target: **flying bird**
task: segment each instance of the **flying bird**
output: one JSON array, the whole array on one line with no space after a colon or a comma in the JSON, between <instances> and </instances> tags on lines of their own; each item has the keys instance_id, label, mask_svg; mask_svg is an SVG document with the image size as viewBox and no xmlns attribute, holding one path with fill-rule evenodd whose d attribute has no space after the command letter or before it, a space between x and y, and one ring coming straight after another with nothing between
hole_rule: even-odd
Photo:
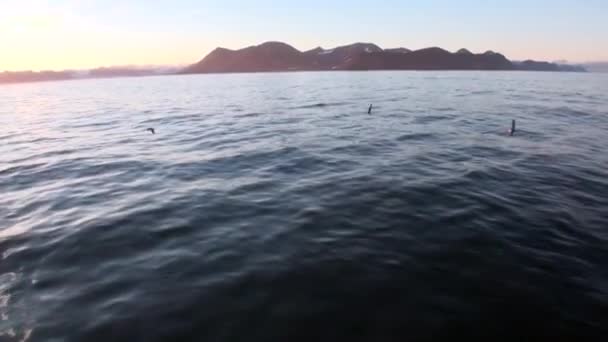
<instances>
[{"instance_id":1,"label":"flying bird","mask_svg":"<svg viewBox=\"0 0 608 342\"><path fill-rule=\"evenodd\" d=\"M373 104L370 104L369 108L368 109L368 114L371 114L372 112Z\"/></svg>"},{"instance_id":2,"label":"flying bird","mask_svg":"<svg viewBox=\"0 0 608 342\"><path fill-rule=\"evenodd\" d=\"M155 134L155 129L153 128L147 128L146 131L149 131L153 134Z\"/></svg>"}]
</instances>

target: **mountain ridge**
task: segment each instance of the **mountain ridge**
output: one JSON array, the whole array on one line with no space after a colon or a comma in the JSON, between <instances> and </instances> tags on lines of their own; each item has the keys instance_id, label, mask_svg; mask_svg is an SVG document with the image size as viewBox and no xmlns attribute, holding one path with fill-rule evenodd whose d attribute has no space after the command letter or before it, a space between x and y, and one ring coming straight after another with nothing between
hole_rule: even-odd
<instances>
[{"instance_id":1,"label":"mountain ridge","mask_svg":"<svg viewBox=\"0 0 608 342\"><path fill-rule=\"evenodd\" d=\"M0 72L0 84L9 83L72 80L94 78L123 77L135 77L161 75L204 73L257 72L290 71L367 70L503 70L569 72L608 72L608 62L584 63L580 65L565 64L566 62L547 62L530 60L518 61L511 61L501 54L491 51L475 54L465 48L453 52L437 47L432 47L413 51L404 47L382 49L377 44L361 42L329 49L319 47L306 51L301 51L286 43L274 41L235 50L218 47L196 63L186 66L118 66L79 70L47 71L8 71Z\"/></svg>"},{"instance_id":2,"label":"mountain ridge","mask_svg":"<svg viewBox=\"0 0 608 342\"><path fill-rule=\"evenodd\" d=\"M179 74L249 72L298 71L355 70L514 70L537 71L575 71L582 72L587 70L578 66L564 65L540 61L527 60L523 62L513 62L501 54L490 50L475 54L464 48L454 53L438 47L432 47L416 50L411 50L403 47L384 49L373 43L357 43L326 49L319 47L306 51L300 51L287 43L272 41L236 50L217 48L199 61L181 70Z\"/></svg>"}]
</instances>

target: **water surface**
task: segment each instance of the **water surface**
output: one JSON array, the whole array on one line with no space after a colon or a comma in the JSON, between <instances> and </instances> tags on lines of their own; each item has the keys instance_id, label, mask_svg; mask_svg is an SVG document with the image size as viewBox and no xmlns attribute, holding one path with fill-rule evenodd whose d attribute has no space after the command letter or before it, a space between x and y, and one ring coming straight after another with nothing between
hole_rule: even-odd
<instances>
[{"instance_id":1,"label":"water surface","mask_svg":"<svg viewBox=\"0 0 608 342\"><path fill-rule=\"evenodd\" d=\"M608 75L507 72L329 72L179 76L73 81L0 86L0 340L15 341L337 341L390 341L471 338L561 337L576 338L606 337L608 325ZM514 118L519 130L513 138L505 134ZM366 114L370 102L375 106L372 115ZM154 126L155 136L144 130Z\"/></svg>"}]
</instances>

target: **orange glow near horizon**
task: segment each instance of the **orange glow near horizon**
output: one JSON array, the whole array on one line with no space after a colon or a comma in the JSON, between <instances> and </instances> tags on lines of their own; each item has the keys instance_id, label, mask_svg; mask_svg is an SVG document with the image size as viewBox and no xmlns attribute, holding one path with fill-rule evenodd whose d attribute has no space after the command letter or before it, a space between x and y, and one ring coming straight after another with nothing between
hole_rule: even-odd
<instances>
[{"instance_id":1,"label":"orange glow near horizon","mask_svg":"<svg viewBox=\"0 0 608 342\"><path fill-rule=\"evenodd\" d=\"M32 12L22 9L0 15L0 71L86 69L104 66L127 65L182 65L197 62L201 54L211 49L199 41L195 42L161 33L131 32L123 32L111 26L97 26L89 24L84 18L59 14L41 9Z\"/></svg>"},{"instance_id":2,"label":"orange glow near horizon","mask_svg":"<svg viewBox=\"0 0 608 342\"><path fill-rule=\"evenodd\" d=\"M154 39L159 35L146 36L140 33L124 33L99 30L71 24L64 18L52 16L34 15L35 16L20 17L8 22L1 22L0 27L0 71L81 69L117 65L178 65L192 63L201 58L195 57L208 50L206 46L196 45L184 40ZM75 26L82 28L76 31Z\"/></svg>"}]
</instances>

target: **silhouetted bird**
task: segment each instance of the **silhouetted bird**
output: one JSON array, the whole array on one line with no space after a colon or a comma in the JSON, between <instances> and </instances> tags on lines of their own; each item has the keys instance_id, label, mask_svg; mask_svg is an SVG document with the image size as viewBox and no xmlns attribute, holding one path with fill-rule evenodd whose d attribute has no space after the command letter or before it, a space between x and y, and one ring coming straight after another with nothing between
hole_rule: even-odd
<instances>
[{"instance_id":1,"label":"silhouetted bird","mask_svg":"<svg viewBox=\"0 0 608 342\"><path fill-rule=\"evenodd\" d=\"M512 123L511 129L508 130L508 132L509 136L513 136L515 132L516 128L516 122L513 118Z\"/></svg>"},{"instance_id":2,"label":"silhouetted bird","mask_svg":"<svg viewBox=\"0 0 608 342\"><path fill-rule=\"evenodd\" d=\"M155 134L155 129L153 128L147 128L146 131L149 131L153 134Z\"/></svg>"},{"instance_id":3,"label":"silhouetted bird","mask_svg":"<svg viewBox=\"0 0 608 342\"><path fill-rule=\"evenodd\" d=\"M368 109L368 114L371 114L372 112L373 104L370 104L369 108Z\"/></svg>"}]
</instances>

